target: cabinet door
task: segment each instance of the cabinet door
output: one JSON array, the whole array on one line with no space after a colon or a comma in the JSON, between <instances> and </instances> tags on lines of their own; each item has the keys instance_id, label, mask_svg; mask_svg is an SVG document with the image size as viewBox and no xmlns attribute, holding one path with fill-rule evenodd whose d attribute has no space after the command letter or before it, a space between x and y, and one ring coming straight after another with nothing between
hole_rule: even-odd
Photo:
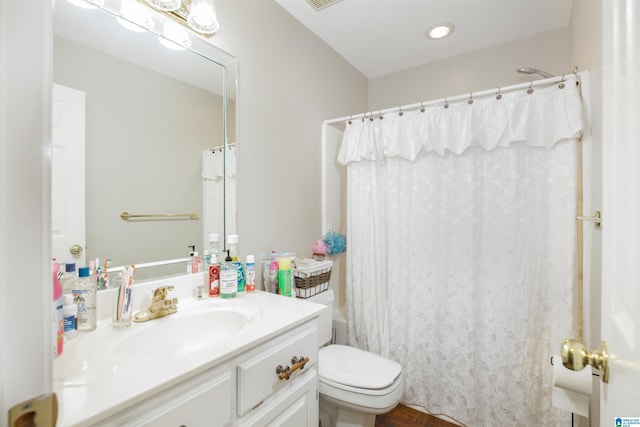
<instances>
[{"instance_id":1,"label":"cabinet door","mask_svg":"<svg viewBox=\"0 0 640 427\"><path fill-rule=\"evenodd\" d=\"M317 373L314 368L297 378L283 390L271 399L266 401L238 424L242 427L318 427L318 420Z\"/></svg>"},{"instance_id":2,"label":"cabinet door","mask_svg":"<svg viewBox=\"0 0 640 427\"><path fill-rule=\"evenodd\" d=\"M228 372L224 374L208 380L199 384L188 387L188 390L173 396L157 406L147 409L145 413L120 425L124 427L201 427L223 427L231 425L231 403L232 387L231 374Z\"/></svg>"},{"instance_id":3,"label":"cabinet door","mask_svg":"<svg viewBox=\"0 0 640 427\"><path fill-rule=\"evenodd\" d=\"M286 402L284 409L276 418L266 424L267 427L295 427L306 426L310 427L315 425L319 422L310 420L311 400L315 400L315 394L310 389L292 403Z\"/></svg>"}]
</instances>

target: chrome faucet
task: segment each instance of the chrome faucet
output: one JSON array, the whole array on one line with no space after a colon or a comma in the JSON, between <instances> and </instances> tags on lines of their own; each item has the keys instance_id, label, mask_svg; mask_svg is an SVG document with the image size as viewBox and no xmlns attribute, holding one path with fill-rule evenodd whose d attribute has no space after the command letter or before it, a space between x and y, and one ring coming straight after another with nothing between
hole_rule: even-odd
<instances>
[{"instance_id":1,"label":"chrome faucet","mask_svg":"<svg viewBox=\"0 0 640 427\"><path fill-rule=\"evenodd\" d=\"M148 309L140 311L135 315L133 320L136 322L143 322L169 315L177 312L177 307L178 299L176 298L167 299L167 294L175 288L172 286L164 286L158 288L153 291L153 296L151 304Z\"/></svg>"}]
</instances>

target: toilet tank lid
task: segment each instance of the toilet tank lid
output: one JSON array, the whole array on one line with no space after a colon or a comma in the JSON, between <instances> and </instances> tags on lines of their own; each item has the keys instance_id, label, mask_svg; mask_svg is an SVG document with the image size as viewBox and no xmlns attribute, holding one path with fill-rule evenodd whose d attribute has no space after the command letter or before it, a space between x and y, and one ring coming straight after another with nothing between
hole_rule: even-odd
<instances>
[{"instance_id":1,"label":"toilet tank lid","mask_svg":"<svg viewBox=\"0 0 640 427\"><path fill-rule=\"evenodd\" d=\"M325 379L337 383L353 387L368 389L380 389L390 386L401 373L401 365L394 361L373 353L352 347L341 345L330 345L320 349L319 356L319 372L320 380Z\"/></svg>"}]
</instances>

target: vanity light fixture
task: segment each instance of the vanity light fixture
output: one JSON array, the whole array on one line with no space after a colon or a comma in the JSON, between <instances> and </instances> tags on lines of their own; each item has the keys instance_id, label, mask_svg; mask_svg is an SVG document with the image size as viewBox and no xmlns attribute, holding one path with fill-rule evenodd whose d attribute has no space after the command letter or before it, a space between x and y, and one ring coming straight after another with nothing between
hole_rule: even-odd
<instances>
[{"instance_id":1,"label":"vanity light fixture","mask_svg":"<svg viewBox=\"0 0 640 427\"><path fill-rule=\"evenodd\" d=\"M190 28L198 33L207 36L214 34L220 28L215 9L214 0L137 0L140 2L152 7L177 22Z\"/></svg>"},{"instance_id":2,"label":"vanity light fixture","mask_svg":"<svg viewBox=\"0 0 640 427\"><path fill-rule=\"evenodd\" d=\"M85 9L95 9L104 5L104 0L69 0L67 1L75 6Z\"/></svg>"},{"instance_id":3,"label":"vanity light fixture","mask_svg":"<svg viewBox=\"0 0 640 427\"><path fill-rule=\"evenodd\" d=\"M171 21L167 21L164 25L162 35L162 37L158 37L161 44L166 47L173 50L184 50L192 45L186 30L181 26L175 22Z\"/></svg>"},{"instance_id":4,"label":"vanity light fixture","mask_svg":"<svg viewBox=\"0 0 640 427\"><path fill-rule=\"evenodd\" d=\"M156 9L163 11L174 11L180 8L181 4L181 0L145 0L149 5Z\"/></svg>"},{"instance_id":5,"label":"vanity light fixture","mask_svg":"<svg viewBox=\"0 0 640 427\"><path fill-rule=\"evenodd\" d=\"M454 24L448 23L441 23L432 26L428 28L425 32L425 36L429 39L436 40L444 38L452 34L455 28Z\"/></svg>"},{"instance_id":6,"label":"vanity light fixture","mask_svg":"<svg viewBox=\"0 0 640 427\"><path fill-rule=\"evenodd\" d=\"M127 1L123 1L121 5L120 16L117 20L122 26L132 31L140 32L153 29L154 22L147 10L139 3Z\"/></svg>"}]
</instances>

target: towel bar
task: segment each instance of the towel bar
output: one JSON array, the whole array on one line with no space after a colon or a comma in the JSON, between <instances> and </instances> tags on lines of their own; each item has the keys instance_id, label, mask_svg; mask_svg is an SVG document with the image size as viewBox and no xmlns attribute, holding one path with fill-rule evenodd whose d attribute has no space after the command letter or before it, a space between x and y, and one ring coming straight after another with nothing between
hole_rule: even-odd
<instances>
[{"instance_id":1,"label":"towel bar","mask_svg":"<svg viewBox=\"0 0 640 427\"><path fill-rule=\"evenodd\" d=\"M183 214L131 214L127 211L123 211L120 215L120 218L125 221L134 218L174 218L179 219L183 217L187 217L192 220L198 219L198 214L194 212Z\"/></svg>"}]
</instances>

